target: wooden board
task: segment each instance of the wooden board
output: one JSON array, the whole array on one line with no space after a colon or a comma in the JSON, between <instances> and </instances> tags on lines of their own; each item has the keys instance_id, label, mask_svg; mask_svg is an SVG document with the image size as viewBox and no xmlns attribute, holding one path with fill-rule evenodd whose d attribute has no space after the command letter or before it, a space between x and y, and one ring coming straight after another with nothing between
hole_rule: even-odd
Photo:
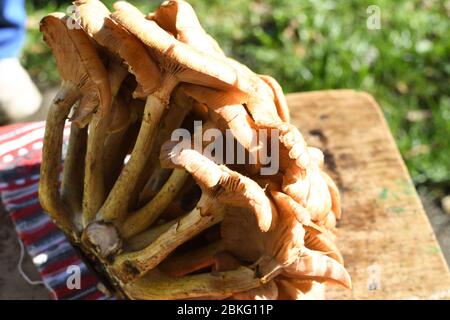
<instances>
[{"instance_id":1,"label":"wooden board","mask_svg":"<svg viewBox=\"0 0 450 320\"><path fill-rule=\"evenodd\" d=\"M353 278L353 291L329 288L329 299L429 299L450 298L450 273L423 208L379 106L370 95L349 90L337 90L305 93L288 95L288 102L291 109L292 122L301 130L309 144L319 147L325 152L327 169L339 186L343 202L343 217L339 224L338 244L342 250L347 268Z\"/></svg>"}]
</instances>

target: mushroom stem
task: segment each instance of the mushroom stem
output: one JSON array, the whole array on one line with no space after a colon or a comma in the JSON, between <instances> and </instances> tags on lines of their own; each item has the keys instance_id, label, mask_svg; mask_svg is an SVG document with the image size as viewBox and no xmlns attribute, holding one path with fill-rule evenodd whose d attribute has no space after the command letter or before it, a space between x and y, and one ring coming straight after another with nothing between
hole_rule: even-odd
<instances>
[{"instance_id":1,"label":"mushroom stem","mask_svg":"<svg viewBox=\"0 0 450 320\"><path fill-rule=\"evenodd\" d=\"M222 221L225 210L222 206L217 207L217 201L210 197L209 195L203 194L196 208L188 214L181 218L151 244L142 250L135 252L122 254L118 256L112 266L114 272L122 281L126 283L140 277L150 270L154 268L179 246L197 235L204 230Z\"/></svg>"},{"instance_id":2,"label":"mushroom stem","mask_svg":"<svg viewBox=\"0 0 450 320\"><path fill-rule=\"evenodd\" d=\"M240 262L225 252L225 246L220 240L194 251L191 251L171 257L163 262L159 267L163 272L171 276L177 277L184 276L189 274L209 267L213 267L213 271L228 271L236 269L240 266ZM222 270L227 267L228 270Z\"/></svg>"},{"instance_id":3,"label":"mushroom stem","mask_svg":"<svg viewBox=\"0 0 450 320\"><path fill-rule=\"evenodd\" d=\"M103 204L106 196L105 176L105 172L109 174L104 168L103 163L105 151L105 142L108 136L108 126L112 117L112 112L104 114L98 113L94 115L89 127L85 170L82 224L85 227L93 220ZM128 73L126 69L119 63L113 62L109 67L109 80L111 93L111 97L115 98L119 91L121 85Z\"/></svg>"},{"instance_id":4,"label":"mushroom stem","mask_svg":"<svg viewBox=\"0 0 450 320\"><path fill-rule=\"evenodd\" d=\"M273 281L271 281L255 289L243 292L239 292L235 294L230 298L233 300L277 300L279 294L277 284Z\"/></svg>"},{"instance_id":5,"label":"mushroom stem","mask_svg":"<svg viewBox=\"0 0 450 320\"><path fill-rule=\"evenodd\" d=\"M79 90L74 86L64 80L48 111L47 121L44 138L42 161L40 172L39 191L39 197L41 205L54 221L72 240L76 241L77 237L73 224L70 218L70 212L65 203L63 202L59 192L59 176L62 159L61 158L62 152L63 134L66 120L73 105L78 99L80 95Z\"/></svg>"},{"instance_id":6,"label":"mushroom stem","mask_svg":"<svg viewBox=\"0 0 450 320\"><path fill-rule=\"evenodd\" d=\"M105 142L104 159L104 169L105 189L106 193L109 193L121 171L124 164L124 160L126 156L129 149L129 141L127 140L130 127L126 127L119 131L109 134Z\"/></svg>"},{"instance_id":7,"label":"mushroom stem","mask_svg":"<svg viewBox=\"0 0 450 320\"><path fill-rule=\"evenodd\" d=\"M142 195L146 204L145 195L149 193L153 193L155 184L159 182L154 180L158 180L162 172L166 172L161 167L159 161L159 156L162 145L168 140L169 140L174 130L180 128L184 120L191 109L191 105L184 100L182 104L180 102L180 94L175 94L172 99L169 109L163 120L154 143L153 150L147 162L144 170L138 180L134 194L136 199L132 201L132 204L142 201Z\"/></svg>"},{"instance_id":8,"label":"mushroom stem","mask_svg":"<svg viewBox=\"0 0 450 320\"><path fill-rule=\"evenodd\" d=\"M107 135L107 128L108 124L107 117L102 117L98 115L94 115L89 128L85 172L84 186L83 207L83 226L86 227L95 217L98 211L101 207L105 198L105 192L103 163L104 145Z\"/></svg>"},{"instance_id":9,"label":"mushroom stem","mask_svg":"<svg viewBox=\"0 0 450 320\"><path fill-rule=\"evenodd\" d=\"M77 125L72 123L67 153L64 163L61 194L63 200L71 210L72 219L80 232L82 228L81 222L83 191L84 169L87 141L87 128L81 128Z\"/></svg>"},{"instance_id":10,"label":"mushroom stem","mask_svg":"<svg viewBox=\"0 0 450 320\"><path fill-rule=\"evenodd\" d=\"M225 272L194 275L177 278L168 277L160 274L149 275L125 286L124 288L128 295L133 299L149 299L164 300L197 298L210 297L222 298L228 297L236 293L253 289L262 285L250 268L242 267L237 270Z\"/></svg>"},{"instance_id":11,"label":"mushroom stem","mask_svg":"<svg viewBox=\"0 0 450 320\"><path fill-rule=\"evenodd\" d=\"M130 215L120 227L120 233L125 240L143 231L152 225L174 199L183 186L189 175L184 169L174 169L168 181L159 192L147 205Z\"/></svg>"},{"instance_id":12,"label":"mushroom stem","mask_svg":"<svg viewBox=\"0 0 450 320\"><path fill-rule=\"evenodd\" d=\"M159 236L165 232L173 225L178 222L176 220L172 220L165 223L148 229L145 231L131 238L126 241L126 251L130 252L142 250L156 240Z\"/></svg>"},{"instance_id":13,"label":"mushroom stem","mask_svg":"<svg viewBox=\"0 0 450 320\"><path fill-rule=\"evenodd\" d=\"M130 200L138 178L145 166L147 160L151 152L157 129L172 92L179 82L177 78L171 74L167 74L163 80L162 85L156 92L147 98L141 128L129 161L125 166L100 211L98 217L100 220L113 221L121 221L127 213Z\"/></svg>"}]
</instances>

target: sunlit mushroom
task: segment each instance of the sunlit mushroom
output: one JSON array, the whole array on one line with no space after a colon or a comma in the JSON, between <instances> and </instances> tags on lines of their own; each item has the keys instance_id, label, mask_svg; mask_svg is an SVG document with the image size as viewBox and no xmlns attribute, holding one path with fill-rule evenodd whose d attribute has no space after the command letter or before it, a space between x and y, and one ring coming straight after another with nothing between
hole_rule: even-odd
<instances>
[{"instance_id":1,"label":"sunlit mushroom","mask_svg":"<svg viewBox=\"0 0 450 320\"><path fill-rule=\"evenodd\" d=\"M192 6L183 0L167 0L152 13L145 15L130 3L123 1L115 2L113 14L100 0L76 0L75 5L80 16L78 28L69 29L68 18L62 14L51 14L41 21L41 31L54 54L63 83L50 109L46 129L39 189L41 203L58 225L87 256L123 297L136 299L324 299L325 285L336 284L351 289L351 279L343 264L343 258L336 244L336 222L341 216L339 188L324 170L325 158L321 150L308 146L298 129L289 122L289 110L282 88L273 77L256 74L246 66L226 56L218 44L202 27ZM69 114L72 125L64 168L61 194L57 188L64 126ZM262 170L269 166L264 160L271 160L276 169L268 175Z\"/></svg>"},{"instance_id":2,"label":"sunlit mushroom","mask_svg":"<svg viewBox=\"0 0 450 320\"><path fill-rule=\"evenodd\" d=\"M195 12L191 5L187 2L182 0L170 0L162 3L153 14L149 15L148 18L155 21L164 29L176 37L176 39L193 47L200 51L207 53L225 57L224 53L215 39L205 32L201 25Z\"/></svg>"}]
</instances>

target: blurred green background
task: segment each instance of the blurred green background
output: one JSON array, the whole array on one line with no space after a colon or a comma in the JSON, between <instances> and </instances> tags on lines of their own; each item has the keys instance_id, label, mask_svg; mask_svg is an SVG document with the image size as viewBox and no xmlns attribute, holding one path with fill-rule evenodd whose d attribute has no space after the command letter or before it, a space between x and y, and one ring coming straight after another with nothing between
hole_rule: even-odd
<instances>
[{"instance_id":1,"label":"blurred green background","mask_svg":"<svg viewBox=\"0 0 450 320\"><path fill-rule=\"evenodd\" d=\"M372 93L381 105L416 185L420 188L424 187L435 199L450 192L450 103L449 89L450 69L450 1L415 0L403 1L381 1L341 0L337 1L285 0L191 0L205 29L216 38L227 53L248 65L257 72L272 75L278 79L286 92L344 88L352 88ZM38 31L39 20L47 13L54 11L66 12L71 1L50 1L28 0L29 36L22 60L41 88L57 85L59 80L53 61ZM381 29L369 30L366 22L370 14L366 10L371 4L380 7ZM153 10L161 1L137 0L131 2L146 11ZM103 1L109 5L114 1Z\"/></svg>"}]
</instances>

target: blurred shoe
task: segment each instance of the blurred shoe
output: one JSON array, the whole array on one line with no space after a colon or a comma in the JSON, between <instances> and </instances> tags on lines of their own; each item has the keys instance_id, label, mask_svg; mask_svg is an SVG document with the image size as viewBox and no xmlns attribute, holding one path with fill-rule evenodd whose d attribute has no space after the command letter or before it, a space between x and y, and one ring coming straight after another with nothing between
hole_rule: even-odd
<instances>
[{"instance_id":1,"label":"blurred shoe","mask_svg":"<svg viewBox=\"0 0 450 320\"><path fill-rule=\"evenodd\" d=\"M2 114L1 121L16 122L21 120L35 113L40 107L42 101L42 97L36 86L31 79L27 72L21 65L17 58L9 58L5 59L0 59L0 113Z\"/></svg>"}]
</instances>

